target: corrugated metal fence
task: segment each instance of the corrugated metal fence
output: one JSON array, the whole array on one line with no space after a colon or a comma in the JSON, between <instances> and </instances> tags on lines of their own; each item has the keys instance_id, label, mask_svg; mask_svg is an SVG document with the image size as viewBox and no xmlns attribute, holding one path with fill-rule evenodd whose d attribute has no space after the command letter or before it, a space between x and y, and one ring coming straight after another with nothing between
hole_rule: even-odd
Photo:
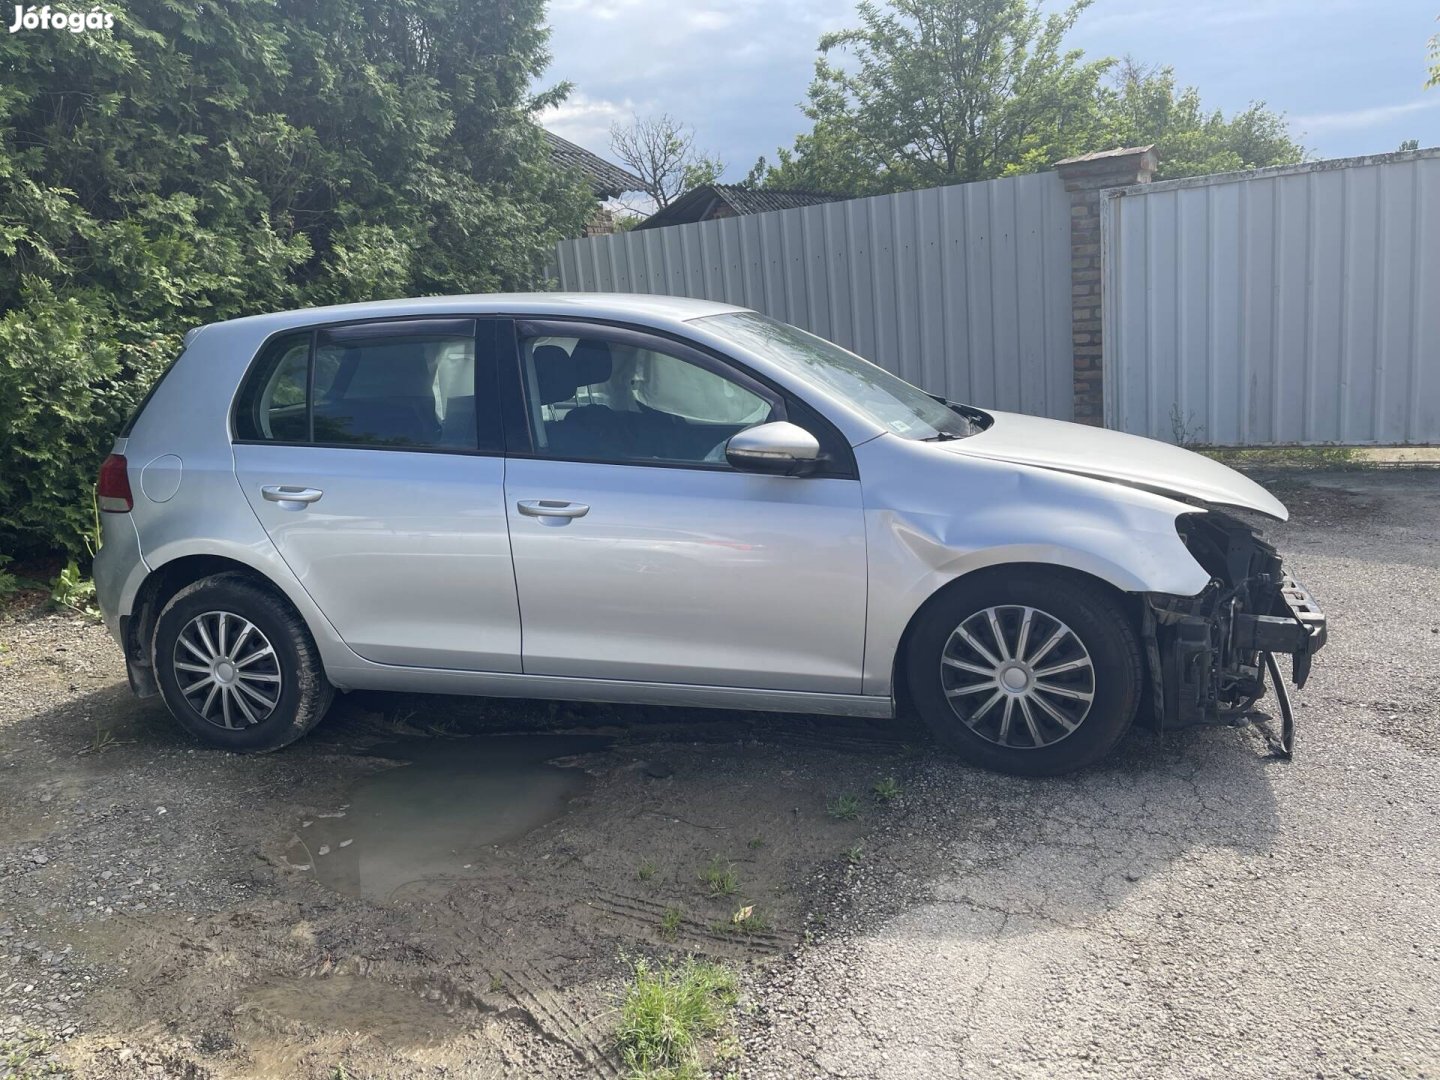
<instances>
[{"instance_id":1,"label":"corrugated metal fence","mask_svg":"<svg viewBox=\"0 0 1440 1080\"><path fill-rule=\"evenodd\" d=\"M1128 187L1104 193L1104 389L1107 426L1164 439L1181 436L1219 445L1440 443L1440 150Z\"/></svg>"},{"instance_id":2,"label":"corrugated metal fence","mask_svg":"<svg viewBox=\"0 0 1440 1080\"><path fill-rule=\"evenodd\" d=\"M1069 205L1061 180L1053 173L953 186L559 243L555 270L562 290L654 293L700 297L749 306L835 341L934 393L980 405L1068 419L1073 415L1071 367Z\"/></svg>"}]
</instances>

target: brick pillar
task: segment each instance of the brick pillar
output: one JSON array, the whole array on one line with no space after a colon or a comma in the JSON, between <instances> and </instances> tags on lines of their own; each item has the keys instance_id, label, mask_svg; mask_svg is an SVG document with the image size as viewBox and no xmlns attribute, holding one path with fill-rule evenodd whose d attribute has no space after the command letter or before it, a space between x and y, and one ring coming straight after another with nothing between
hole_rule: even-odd
<instances>
[{"instance_id":1,"label":"brick pillar","mask_svg":"<svg viewBox=\"0 0 1440 1080\"><path fill-rule=\"evenodd\" d=\"M1102 335L1101 189L1150 182L1159 162L1152 145L1103 151L1056 162L1054 167L1064 182L1070 201L1074 420L1094 426L1103 426Z\"/></svg>"}]
</instances>

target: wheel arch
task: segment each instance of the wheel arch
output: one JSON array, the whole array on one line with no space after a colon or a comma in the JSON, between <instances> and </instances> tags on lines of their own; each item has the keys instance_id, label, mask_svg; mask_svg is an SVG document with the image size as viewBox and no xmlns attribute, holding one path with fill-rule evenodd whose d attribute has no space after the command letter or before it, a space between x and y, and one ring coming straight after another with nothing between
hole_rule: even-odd
<instances>
[{"instance_id":1,"label":"wheel arch","mask_svg":"<svg viewBox=\"0 0 1440 1080\"><path fill-rule=\"evenodd\" d=\"M130 608L130 614L122 619L122 642L133 689L141 696L151 696L158 692L149 654L149 643L161 611L178 592L199 580L224 573L238 574L270 593L294 612L310 630L318 645L321 640L306 605L298 604L287 589L260 567L227 554L211 552L193 552L179 555L153 567L140 583Z\"/></svg>"},{"instance_id":2,"label":"wheel arch","mask_svg":"<svg viewBox=\"0 0 1440 1080\"><path fill-rule=\"evenodd\" d=\"M915 629L926 612L952 595L985 581L1020 573L1082 583L1100 588L1118 603L1137 635L1141 628L1141 601L1138 593L1125 591L1112 581L1093 573L1070 566L1039 562L1017 561L989 564L969 571L940 584L915 608L901 633L891 660L890 674L892 691L897 713L911 710L913 706L907 681L902 675L902 666Z\"/></svg>"}]
</instances>

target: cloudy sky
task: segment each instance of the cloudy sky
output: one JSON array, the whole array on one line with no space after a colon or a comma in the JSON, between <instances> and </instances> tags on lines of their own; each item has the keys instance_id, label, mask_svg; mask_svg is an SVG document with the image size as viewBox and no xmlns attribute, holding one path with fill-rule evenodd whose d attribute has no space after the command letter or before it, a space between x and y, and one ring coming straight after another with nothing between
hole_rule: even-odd
<instances>
[{"instance_id":1,"label":"cloudy sky","mask_svg":"<svg viewBox=\"0 0 1440 1080\"><path fill-rule=\"evenodd\" d=\"M1071 41L1094 57L1131 55L1143 63L1172 65L1182 83L1198 86L1205 104L1231 112L1257 100L1286 113L1312 157L1324 158L1393 151L1404 139L1417 138L1422 146L1440 145L1440 88L1424 91L1426 40L1439 29L1440 0L1096 0L1074 29ZM550 0L552 82L567 78L577 88L567 104L544 120L552 130L607 156L611 122L667 111L697 129L697 145L714 152L728 165L726 180L739 180L761 153L771 156L808 126L798 106L804 98L821 32L853 24L854 0Z\"/></svg>"}]
</instances>

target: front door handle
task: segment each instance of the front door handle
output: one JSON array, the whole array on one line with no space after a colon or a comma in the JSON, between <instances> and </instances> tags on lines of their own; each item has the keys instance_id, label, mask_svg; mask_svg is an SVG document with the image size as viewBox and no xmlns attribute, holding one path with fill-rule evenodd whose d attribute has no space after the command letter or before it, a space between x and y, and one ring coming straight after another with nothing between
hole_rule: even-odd
<instances>
[{"instance_id":1,"label":"front door handle","mask_svg":"<svg viewBox=\"0 0 1440 1080\"><path fill-rule=\"evenodd\" d=\"M557 500L522 500L517 503L517 510L523 515L540 519L543 524L562 524L569 520L585 516L591 508L586 504Z\"/></svg>"},{"instance_id":2,"label":"front door handle","mask_svg":"<svg viewBox=\"0 0 1440 1080\"><path fill-rule=\"evenodd\" d=\"M261 488L262 495L265 500L277 503L282 509L299 510L310 504L317 502L323 495L323 490L290 485L268 485Z\"/></svg>"}]
</instances>

